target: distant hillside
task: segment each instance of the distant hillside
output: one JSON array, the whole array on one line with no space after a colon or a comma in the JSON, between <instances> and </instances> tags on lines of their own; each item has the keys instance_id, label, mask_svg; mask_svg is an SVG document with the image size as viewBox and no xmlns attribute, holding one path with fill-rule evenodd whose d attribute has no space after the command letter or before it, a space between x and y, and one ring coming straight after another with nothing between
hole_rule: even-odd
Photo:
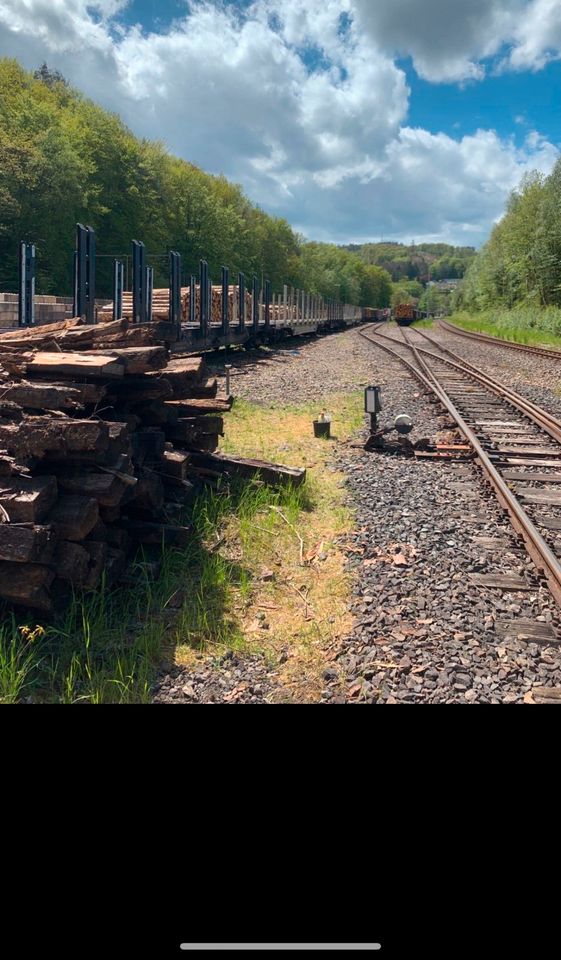
<instances>
[{"instance_id":1,"label":"distant hillside","mask_svg":"<svg viewBox=\"0 0 561 960\"><path fill-rule=\"evenodd\" d=\"M352 244L343 246L343 249L359 257L364 263L381 267L389 272L393 281L416 280L424 284L429 280L437 280L463 277L476 252L474 247L457 247L443 243L424 243L417 245L407 245L391 241L360 245Z\"/></svg>"}]
</instances>

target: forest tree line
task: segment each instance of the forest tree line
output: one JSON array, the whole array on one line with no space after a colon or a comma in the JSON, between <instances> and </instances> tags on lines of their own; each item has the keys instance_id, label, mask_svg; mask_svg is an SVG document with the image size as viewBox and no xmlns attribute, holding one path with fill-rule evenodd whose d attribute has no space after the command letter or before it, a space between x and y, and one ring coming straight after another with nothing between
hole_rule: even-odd
<instances>
[{"instance_id":1,"label":"forest tree line","mask_svg":"<svg viewBox=\"0 0 561 960\"><path fill-rule=\"evenodd\" d=\"M135 137L118 116L103 109L70 86L61 75L44 66L33 73L25 71L14 59L0 59L0 291L16 291L18 282L17 251L20 240L35 242L37 253L37 293L68 295L72 292L72 254L76 222L82 222L95 228L97 245L97 296L110 296L112 258L128 256L132 239L143 240L155 271L154 286L168 285L167 254L171 248L181 253L184 276L197 272L200 258L207 259L211 276L218 280L221 265L227 265L233 277L241 270L249 277L269 278L278 293L285 282L317 294L362 306L384 307L390 304L392 278L384 268L335 245L306 242L285 219L270 216L249 200L240 187L221 176L214 176L169 153L161 143Z\"/></svg>"},{"instance_id":2,"label":"forest tree line","mask_svg":"<svg viewBox=\"0 0 561 960\"><path fill-rule=\"evenodd\" d=\"M525 176L518 187L510 195L504 216L494 227L489 239L472 263L464 278L458 304L468 309L484 310L493 307L561 307L561 160L558 160L550 175L546 176L536 171Z\"/></svg>"}]
</instances>

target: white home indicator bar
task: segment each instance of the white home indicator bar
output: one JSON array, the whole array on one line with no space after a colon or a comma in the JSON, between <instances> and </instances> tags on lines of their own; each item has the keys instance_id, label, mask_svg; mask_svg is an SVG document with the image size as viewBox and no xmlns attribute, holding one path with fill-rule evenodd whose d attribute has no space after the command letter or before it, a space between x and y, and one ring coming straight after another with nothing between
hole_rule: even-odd
<instances>
[{"instance_id":1,"label":"white home indicator bar","mask_svg":"<svg viewBox=\"0 0 561 960\"><path fill-rule=\"evenodd\" d=\"M365 951L381 949L381 943L253 943L181 943L181 949L187 951L210 950L314 950L318 951L329 950L360 950Z\"/></svg>"}]
</instances>

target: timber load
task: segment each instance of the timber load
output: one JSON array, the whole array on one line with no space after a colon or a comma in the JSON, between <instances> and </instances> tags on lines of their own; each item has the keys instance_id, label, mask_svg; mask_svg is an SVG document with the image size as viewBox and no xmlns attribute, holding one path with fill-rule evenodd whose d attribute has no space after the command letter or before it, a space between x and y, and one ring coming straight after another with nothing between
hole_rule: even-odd
<instances>
[{"instance_id":1,"label":"timber load","mask_svg":"<svg viewBox=\"0 0 561 960\"><path fill-rule=\"evenodd\" d=\"M190 528L181 524L184 508L193 498L201 475L197 457L213 455L223 431L223 414L231 407L231 398L216 399L217 382L207 374L202 356L170 359L166 323L130 327L126 320L86 327L78 318L40 327L16 329L0 335L0 599L48 614L58 597L68 595L72 588L94 590L103 580L110 586L123 574L130 556L140 543L183 545L190 537Z\"/></svg>"}]
</instances>

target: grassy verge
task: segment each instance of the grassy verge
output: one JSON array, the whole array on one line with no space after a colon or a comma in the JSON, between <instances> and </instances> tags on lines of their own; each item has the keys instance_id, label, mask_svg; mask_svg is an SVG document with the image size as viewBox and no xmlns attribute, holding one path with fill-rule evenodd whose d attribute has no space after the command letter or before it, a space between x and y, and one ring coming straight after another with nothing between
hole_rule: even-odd
<instances>
[{"instance_id":1,"label":"grassy verge","mask_svg":"<svg viewBox=\"0 0 561 960\"><path fill-rule=\"evenodd\" d=\"M21 618L4 610L0 620L0 702L117 703L148 702L155 671L162 658L188 664L200 654L219 657L228 649L263 653L275 664L283 653L283 676L290 698L313 698L320 685L320 673L330 646L347 626L348 584L341 555L332 540L349 528L350 515L343 505L339 474L326 469L333 444L313 438L311 419L318 411L310 407L266 409L238 401L228 419L226 450L308 467L308 480L301 488L276 491L260 483L233 484L207 488L190 512L195 532L187 549L165 551L157 574L152 557L139 556L126 586L74 598L64 614L49 623L38 618ZM362 421L362 393L349 397L334 397L329 411L334 418L331 432L346 438Z\"/></svg>"},{"instance_id":2,"label":"grassy verge","mask_svg":"<svg viewBox=\"0 0 561 960\"><path fill-rule=\"evenodd\" d=\"M526 345L561 347L561 310L551 307L539 310L535 308L521 308L510 310L487 311L477 314L462 312L454 313L449 319L454 324L469 331L485 333L503 339Z\"/></svg>"}]
</instances>

